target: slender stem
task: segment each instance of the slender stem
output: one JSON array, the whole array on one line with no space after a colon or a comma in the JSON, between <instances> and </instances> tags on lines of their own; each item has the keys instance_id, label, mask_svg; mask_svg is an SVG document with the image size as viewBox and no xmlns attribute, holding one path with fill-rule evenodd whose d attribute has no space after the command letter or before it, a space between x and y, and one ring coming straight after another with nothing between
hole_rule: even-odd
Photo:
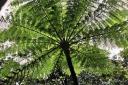
<instances>
[{"instance_id":1,"label":"slender stem","mask_svg":"<svg viewBox=\"0 0 128 85\"><path fill-rule=\"evenodd\" d=\"M74 66L73 66L70 54L70 46L68 42L66 41L62 41L60 44L60 45L63 50L66 57L67 62L71 75L73 81L73 85L78 85L78 82L76 74L74 68Z\"/></svg>"},{"instance_id":2,"label":"slender stem","mask_svg":"<svg viewBox=\"0 0 128 85\"><path fill-rule=\"evenodd\" d=\"M75 72L74 67L72 63L71 56L70 58L70 53L69 49L65 50L64 51L66 58L69 69L70 70L72 79L73 79L74 85L78 85L78 82L77 77Z\"/></svg>"}]
</instances>

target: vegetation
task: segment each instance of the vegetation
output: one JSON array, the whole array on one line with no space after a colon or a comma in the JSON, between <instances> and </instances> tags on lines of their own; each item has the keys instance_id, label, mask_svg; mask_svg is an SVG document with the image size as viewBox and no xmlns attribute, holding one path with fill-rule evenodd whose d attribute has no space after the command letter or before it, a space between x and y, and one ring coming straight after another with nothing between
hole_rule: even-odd
<instances>
[{"instance_id":1,"label":"vegetation","mask_svg":"<svg viewBox=\"0 0 128 85\"><path fill-rule=\"evenodd\" d=\"M69 84L76 85L80 84L79 75L83 72L87 72L101 76L101 75L106 74L111 75L115 71L115 67L112 62L107 58L108 54L106 51L99 48L99 46L103 41L104 43L108 40L122 47L127 46L128 22L127 18L128 16L128 10L124 7L119 4L122 3L126 3L120 0L103 0L101 3L97 0L29 0L23 4L24 0L14 0L12 3L13 10L11 14L11 20L9 17L10 26L8 30L5 30L0 33L0 37L1 43L3 43L8 40L8 41L13 42L12 46L1 51L0 52L0 57L3 61L8 63L3 64L3 68L0 71L0 76L5 84L9 85L13 85L17 82L21 84L25 83L29 80L34 79L42 80L40 79L47 80L48 78L52 78L58 75L53 74L60 71L59 78L62 77L62 81L64 81L64 85ZM15 57L26 58L24 59L31 58L30 61L22 65L20 65L14 61ZM10 60L5 60L5 56L9 54L13 56ZM65 83L69 81L69 79L71 83ZM86 80L84 84L87 84Z\"/></svg>"}]
</instances>

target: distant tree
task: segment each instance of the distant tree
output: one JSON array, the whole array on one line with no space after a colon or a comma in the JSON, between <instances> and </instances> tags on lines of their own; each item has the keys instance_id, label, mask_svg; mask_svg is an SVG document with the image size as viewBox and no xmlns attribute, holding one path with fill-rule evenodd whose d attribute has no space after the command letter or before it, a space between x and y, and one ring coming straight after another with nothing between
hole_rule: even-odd
<instances>
[{"instance_id":1,"label":"distant tree","mask_svg":"<svg viewBox=\"0 0 128 85\"><path fill-rule=\"evenodd\" d=\"M105 71L110 73L111 66L108 64L110 63L107 57L106 52L98 48L99 43L108 40L117 44L121 46L123 45L127 46L127 32L128 34L127 26L128 22L126 18L128 14L128 11L121 6L120 7L121 0L104 0L100 3L99 0L30 0L23 4L24 0L14 0L12 4L15 8L12 14L11 13L12 17L10 21L11 24L9 29L1 32L0 37L1 42L8 40L14 42L15 44L9 48L1 52L1 54L5 54L9 53L14 56L18 56L22 57L26 56L30 53L33 60L24 65L17 69L18 68L12 67L14 68L12 72L8 73L8 77L5 75L3 75L7 77L6 83L11 84L17 81L24 82L27 77L30 76L33 78L40 78L45 77L51 73L53 69L60 67L66 74L71 74L73 85L78 85L77 75L80 71L85 70L92 72ZM5 72L3 72L3 70L1 74Z\"/></svg>"}]
</instances>

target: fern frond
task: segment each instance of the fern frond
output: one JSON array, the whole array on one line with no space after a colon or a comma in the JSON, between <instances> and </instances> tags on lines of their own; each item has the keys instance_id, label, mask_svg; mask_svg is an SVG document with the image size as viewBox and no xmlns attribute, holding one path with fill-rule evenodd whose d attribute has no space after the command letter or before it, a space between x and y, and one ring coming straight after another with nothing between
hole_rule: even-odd
<instances>
[{"instance_id":1,"label":"fern frond","mask_svg":"<svg viewBox=\"0 0 128 85\"><path fill-rule=\"evenodd\" d=\"M26 78L24 77L31 75L29 74L33 73L35 68L38 69L39 66L42 66L41 62L46 62L44 61L48 59L44 59L46 58L50 57L48 56L51 55L52 52L53 54L58 47L53 47L55 48L51 48L50 50L44 51L46 52L42 55L38 57L29 63L25 65L21 66L21 68L18 68L13 71L9 74L12 74L10 76L12 77L7 78L6 82L7 80L7 84L10 84L15 83L15 80L20 79L19 81L21 81L22 83L23 79L24 78ZM31 68L34 68L32 71ZM14 81L9 81L12 80Z\"/></svg>"}]
</instances>

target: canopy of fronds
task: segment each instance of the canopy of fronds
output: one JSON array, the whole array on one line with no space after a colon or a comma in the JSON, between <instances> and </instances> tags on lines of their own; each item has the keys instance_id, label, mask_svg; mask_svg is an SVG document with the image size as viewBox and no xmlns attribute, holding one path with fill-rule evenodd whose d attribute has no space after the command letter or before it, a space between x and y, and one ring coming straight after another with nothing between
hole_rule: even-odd
<instances>
[{"instance_id":1,"label":"canopy of fronds","mask_svg":"<svg viewBox=\"0 0 128 85\"><path fill-rule=\"evenodd\" d=\"M67 67L67 63L62 48L61 50L60 43L64 41L68 42L70 46L71 56L76 73L79 74L83 70L92 72L97 73L110 73L112 70L112 66L110 62L107 57L107 53L103 50L99 49L98 46L100 42L104 42L109 39L110 41L115 43L120 46L127 46L128 44L127 40L128 40L128 11L125 6L122 6L121 3L128 5L124 1L118 0L27 0L29 1L21 0L14 0L12 3L12 8L14 9L11 14L11 18L8 20L11 24L9 29L4 31L0 32L0 39L1 43L2 43L8 40L15 43L10 47L1 51L0 52L1 56L0 57L3 60L8 53L15 57L17 56L22 57L27 57L28 54L32 54L31 55L32 60L24 65L18 67L17 68L18 64L11 65L14 70L10 72L9 70L5 71L6 67L0 71L0 76L5 77L9 75L8 79L13 78L15 81L20 75L24 80L28 76L35 78L40 78L48 76L55 68L61 68L65 74L69 74L69 71ZM7 63L12 63L11 61Z\"/></svg>"}]
</instances>

